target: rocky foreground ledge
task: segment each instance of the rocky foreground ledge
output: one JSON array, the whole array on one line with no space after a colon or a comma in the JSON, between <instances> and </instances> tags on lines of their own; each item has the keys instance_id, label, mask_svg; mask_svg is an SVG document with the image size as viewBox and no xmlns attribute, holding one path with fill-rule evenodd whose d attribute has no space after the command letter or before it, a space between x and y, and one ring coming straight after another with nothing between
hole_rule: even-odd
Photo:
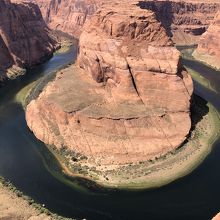
<instances>
[{"instance_id":1,"label":"rocky foreground ledge","mask_svg":"<svg viewBox=\"0 0 220 220\"><path fill-rule=\"evenodd\" d=\"M35 203L34 200L27 196L26 196L9 182L5 181L1 176L0 179L0 219L3 220L15 220L13 219L20 220L71 220L54 214L53 214L42 205ZM73 220L72 218L70 219Z\"/></svg>"},{"instance_id":2,"label":"rocky foreground ledge","mask_svg":"<svg viewBox=\"0 0 220 220\"><path fill-rule=\"evenodd\" d=\"M86 167L93 169L99 166L105 170L113 170L119 166L135 164L158 159L178 148L183 144L189 134L191 127L190 106L193 89L192 79L180 64L180 53L174 47L164 28L157 19L154 11L142 9L135 4L125 4L115 2L104 6L86 22L83 32L80 37L79 54L77 64L60 72L54 81L50 82L36 100L31 101L26 110L26 118L29 127L40 140L51 146L59 152L68 152L68 158L77 163L83 162ZM103 179L108 182L108 177ZM122 182L127 180L123 178ZM121 180L117 178L117 182Z\"/></svg>"}]
</instances>

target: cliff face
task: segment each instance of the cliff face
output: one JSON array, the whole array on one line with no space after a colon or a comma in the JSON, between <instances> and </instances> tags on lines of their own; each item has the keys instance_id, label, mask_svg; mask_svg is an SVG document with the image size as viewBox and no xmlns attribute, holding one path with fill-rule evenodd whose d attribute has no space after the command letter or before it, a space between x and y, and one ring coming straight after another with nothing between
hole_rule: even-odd
<instances>
[{"instance_id":1,"label":"cliff face","mask_svg":"<svg viewBox=\"0 0 220 220\"><path fill-rule=\"evenodd\" d=\"M167 1L161 0L163 1L140 1L138 5L142 8L149 9L153 10L156 14L158 20L160 21L167 31L168 35L172 38L175 43L180 44L193 44L198 42L200 36L205 32L212 21L216 13L220 7L220 3L216 0L210 1L201 0L195 1L188 0L182 1Z\"/></svg>"},{"instance_id":2,"label":"cliff face","mask_svg":"<svg viewBox=\"0 0 220 220\"><path fill-rule=\"evenodd\" d=\"M148 9L153 10L156 14L158 19L163 25L166 28L168 35L172 37L174 42L180 44L193 44L198 42L199 36L205 32L213 19L214 15L220 7L220 3L216 0L209 0L211 1L201 0L196 1L190 0L181 1L179 0L167 1L163 0L159 1L154 1L150 0L146 1L137 1L133 0L129 3L135 3L143 9ZM77 37L79 37L82 30L82 27L86 20L100 8L104 4L111 4L111 1L105 0L106 1L92 0L61 0L63 1L55 0L48 0L44 1L40 0L31 0L36 2L41 9L44 18L48 25L53 29L61 30Z\"/></svg>"},{"instance_id":3,"label":"cliff face","mask_svg":"<svg viewBox=\"0 0 220 220\"><path fill-rule=\"evenodd\" d=\"M44 19L51 29L63 31L64 32L77 37L79 36L82 30L82 26L83 26L87 18L91 16L97 9L99 1L93 0L61 0L63 1L57 0L48 0L44 1L40 0L32 0L38 4L42 12Z\"/></svg>"},{"instance_id":4,"label":"cliff face","mask_svg":"<svg viewBox=\"0 0 220 220\"><path fill-rule=\"evenodd\" d=\"M38 138L48 144L53 144L59 149L65 146L70 150L86 156L90 161L103 164L123 164L141 161L161 156L178 147L183 143L191 128L190 111L189 113L191 95L193 90L191 77L185 72L180 64L180 53L173 47L173 43L167 35L165 30L157 20L155 14L149 10L142 10L134 4L114 2L104 6L86 22L83 32L80 37L80 50L78 58L78 67L72 67L59 73L54 81L48 84L37 100L33 100L27 107L26 117L28 125Z\"/></svg>"},{"instance_id":5,"label":"cliff face","mask_svg":"<svg viewBox=\"0 0 220 220\"><path fill-rule=\"evenodd\" d=\"M49 30L46 25L42 17L38 6L32 3L13 3L9 0L1 0L0 3L0 67L0 82L6 78L11 78L16 77L16 75L24 72L23 68L27 68L32 66L38 64L50 56L51 56L57 43L49 34Z\"/></svg>"},{"instance_id":6,"label":"cliff face","mask_svg":"<svg viewBox=\"0 0 220 220\"><path fill-rule=\"evenodd\" d=\"M213 22L208 29L206 33L203 34L199 42L198 47L194 53L194 57L201 61L202 61L220 70L220 10L216 15L214 20Z\"/></svg>"}]
</instances>

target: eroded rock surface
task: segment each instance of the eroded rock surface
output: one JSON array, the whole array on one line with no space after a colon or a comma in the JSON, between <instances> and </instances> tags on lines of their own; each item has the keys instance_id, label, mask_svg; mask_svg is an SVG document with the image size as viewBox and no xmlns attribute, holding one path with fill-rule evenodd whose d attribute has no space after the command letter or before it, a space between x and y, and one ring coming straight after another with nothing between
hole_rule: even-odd
<instances>
[{"instance_id":1,"label":"eroded rock surface","mask_svg":"<svg viewBox=\"0 0 220 220\"><path fill-rule=\"evenodd\" d=\"M41 15L41 12L36 4L26 2L22 3L13 2L13 3L9 0L1 0L0 3L0 67L0 82L6 78L13 78L17 75L25 73L24 69L40 63L50 56L51 56L54 50L57 45L56 40L50 35L49 30L46 25Z\"/></svg>"},{"instance_id":2,"label":"eroded rock surface","mask_svg":"<svg viewBox=\"0 0 220 220\"><path fill-rule=\"evenodd\" d=\"M190 111L190 101L193 88L191 78L180 64L180 53L173 47L173 43L167 35L165 30L152 11L141 9L134 4L125 4L115 2L101 7L100 11L87 21L80 39L80 48L77 65L66 69L59 73L54 81L49 83L38 99L34 100L27 106L26 117L28 125L38 138L48 144L55 145L59 150L63 147L86 156L90 162L105 164L124 164L141 161L161 156L178 147L183 143L191 128Z\"/></svg>"},{"instance_id":3,"label":"eroded rock surface","mask_svg":"<svg viewBox=\"0 0 220 220\"><path fill-rule=\"evenodd\" d=\"M186 44L184 45L194 44L198 43L199 38L207 29L213 20L216 13L220 7L220 2L215 0L209 0L211 1L203 0L196 0L198 1L188 0L180 1L176 0L170 1L161 0L159 1L140 1L138 5L142 8L149 9L153 10L156 13L158 21L159 19L167 31L168 35L172 38L175 43L180 44Z\"/></svg>"},{"instance_id":4,"label":"eroded rock surface","mask_svg":"<svg viewBox=\"0 0 220 220\"><path fill-rule=\"evenodd\" d=\"M194 55L194 57L218 69L220 69L220 10L216 15L214 20L213 22L208 29L206 33L203 34L199 42L198 48L196 50L193 55Z\"/></svg>"},{"instance_id":5,"label":"eroded rock surface","mask_svg":"<svg viewBox=\"0 0 220 220\"><path fill-rule=\"evenodd\" d=\"M57 0L33 0L31 1L36 2L39 6L42 12L44 19L51 29L61 31L77 37L81 34L82 30L82 28L85 22L97 9L101 1L93 0L61 0L63 1Z\"/></svg>"},{"instance_id":6,"label":"eroded rock surface","mask_svg":"<svg viewBox=\"0 0 220 220\"><path fill-rule=\"evenodd\" d=\"M136 4L143 9L148 9L153 10L156 14L158 19L166 29L169 36L171 36L174 42L178 44L194 44L198 42L199 36L205 32L212 21L216 12L220 9L220 4L218 0L212 0L208 1L206 0L187 0L183 1L179 0L165 1L167 0L154 1L150 0L146 1L141 1L131 0L128 2ZM48 0L44 1L40 0L31 0L38 4L41 9L44 18L47 23L52 29L59 30L66 32L78 38L82 31L82 28L86 20L90 18L103 4L109 5L112 2L108 0L64 0L59 1L57 0ZM120 1L126 3L125 0Z\"/></svg>"}]
</instances>

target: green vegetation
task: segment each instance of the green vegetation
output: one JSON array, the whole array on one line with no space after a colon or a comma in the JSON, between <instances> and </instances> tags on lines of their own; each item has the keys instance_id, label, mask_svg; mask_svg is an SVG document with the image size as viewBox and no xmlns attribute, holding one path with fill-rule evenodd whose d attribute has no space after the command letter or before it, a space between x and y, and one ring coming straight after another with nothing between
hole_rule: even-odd
<instances>
[{"instance_id":1,"label":"green vegetation","mask_svg":"<svg viewBox=\"0 0 220 220\"><path fill-rule=\"evenodd\" d=\"M56 54L60 54L68 52L73 45L73 41L71 40L63 40L62 42L61 40L61 45L60 49L59 49L54 53Z\"/></svg>"},{"instance_id":2,"label":"green vegetation","mask_svg":"<svg viewBox=\"0 0 220 220\"><path fill-rule=\"evenodd\" d=\"M41 154L44 158L44 163L47 168L55 177L69 185L79 188L81 185L81 189L85 190L82 185L85 185L89 187L100 186L109 188L132 189L143 189L162 186L189 173L199 165L206 157L210 153L213 144L219 135L220 122L218 114L212 105L208 104L202 99L198 97L195 97L192 111L193 129L187 141L182 146L175 150L152 160L142 161L138 163L114 167L110 169L101 169L104 167L94 163L94 165L87 163L87 158L82 155L69 151L64 147L60 150L53 146L48 146L49 152L45 152L45 148L43 145Z\"/></svg>"}]
</instances>

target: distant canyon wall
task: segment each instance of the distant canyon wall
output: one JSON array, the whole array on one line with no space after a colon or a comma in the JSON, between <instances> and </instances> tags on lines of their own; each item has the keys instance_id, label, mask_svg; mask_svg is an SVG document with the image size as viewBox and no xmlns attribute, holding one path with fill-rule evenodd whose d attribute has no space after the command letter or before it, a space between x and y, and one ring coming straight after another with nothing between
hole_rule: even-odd
<instances>
[{"instance_id":1,"label":"distant canyon wall","mask_svg":"<svg viewBox=\"0 0 220 220\"><path fill-rule=\"evenodd\" d=\"M200 38L198 47L194 53L194 57L199 60L206 63L211 66L220 70L220 10L216 15L214 20L207 30L208 31L204 33L201 38Z\"/></svg>"},{"instance_id":2,"label":"distant canyon wall","mask_svg":"<svg viewBox=\"0 0 220 220\"><path fill-rule=\"evenodd\" d=\"M158 19L163 25L166 28L168 35L172 37L174 42L178 44L193 44L198 42L199 36L205 32L213 19L216 13L220 7L220 3L214 0L208 2L204 0L196 1L164 1L166 0L158 1L135 1L133 0L129 2L136 4L143 9L148 9L153 10L156 14ZM87 19L104 5L110 4L110 1L88 0L48 0L44 1L40 0L31 0L36 2L40 7L45 20L52 29L61 30L77 37L81 34L83 25Z\"/></svg>"},{"instance_id":3,"label":"distant canyon wall","mask_svg":"<svg viewBox=\"0 0 220 220\"><path fill-rule=\"evenodd\" d=\"M207 29L213 20L215 15L220 7L220 2L214 0L209 2L201 0L199 1L191 1L187 0L183 1L165 1L140 1L139 4L140 8L149 9L153 10L156 14L158 19L163 25L167 31L168 35L172 37L173 41L178 44L197 44L200 37Z\"/></svg>"},{"instance_id":4,"label":"distant canyon wall","mask_svg":"<svg viewBox=\"0 0 220 220\"><path fill-rule=\"evenodd\" d=\"M45 0L47 1L41 0L30 0L33 2L37 3L39 6L43 15L44 19L51 29L56 30L58 30L67 33L76 37L80 37L79 36L82 31L82 28L85 22L90 16L96 12L98 8L101 3L99 1L95 0Z\"/></svg>"},{"instance_id":5,"label":"distant canyon wall","mask_svg":"<svg viewBox=\"0 0 220 220\"><path fill-rule=\"evenodd\" d=\"M24 69L40 63L52 55L54 51L57 46L57 42L50 34L50 32L42 17L39 7L35 4L26 2L20 3L16 1L5 0L1 0L0 3L0 68L0 82L8 78L13 78L20 74L23 74L25 70Z\"/></svg>"}]
</instances>

